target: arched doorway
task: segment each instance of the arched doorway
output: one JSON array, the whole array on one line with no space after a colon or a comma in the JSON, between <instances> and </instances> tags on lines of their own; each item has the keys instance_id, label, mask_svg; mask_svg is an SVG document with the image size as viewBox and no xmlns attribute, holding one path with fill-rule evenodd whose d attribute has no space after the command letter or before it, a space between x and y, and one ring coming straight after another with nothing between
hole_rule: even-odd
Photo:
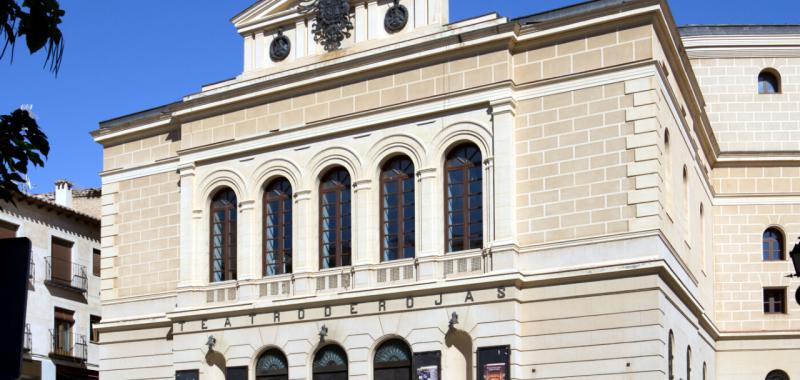
<instances>
[{"instance_id":1,"label":"arched doorway","mask_svg":"<svg viewBox=\"0 0 800 380\"><path fill-rule=\"evenodd\" d=\"M288 362L284 354L279 349L270 349L263 353L258 359L256 363L256 380L288 380Z\"/></svg>"},{"instance_id":2,"label":"arched doorway","mask_svg":"<svg viewBox=\"0 0 800 380\"><path fill-rule=\"evenodd\" d=\"M348 364L346 352L339 345L329 345L322 348L315 354L313 364L313 380L348 380Z\"/></svg>"},{"instance_id":3,"label":"arched doorway","mask_svg":"<svg viewBox=\"0 0 800 380\"><path fill-rule=\"evenodd\" d=\"M410 349L404 341L397 339L393 339L385 342L379 346L374 355L374 379L379 380L412 380L411 373L412 354Z\"/></svg>"}]
</instances>

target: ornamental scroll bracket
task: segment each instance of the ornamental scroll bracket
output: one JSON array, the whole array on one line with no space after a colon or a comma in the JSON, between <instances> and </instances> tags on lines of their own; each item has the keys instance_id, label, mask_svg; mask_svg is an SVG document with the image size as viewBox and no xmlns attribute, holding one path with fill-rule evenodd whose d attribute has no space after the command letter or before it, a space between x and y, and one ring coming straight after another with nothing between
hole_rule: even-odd
<instances>
[{"instance_id":1,"label":"ornamental scroll bracket","mask_svg":"<svg viewBox=\"0 0 800 380\"><path fill-rule=\"evenodd\" d=\"M326 51L332 51L340 48L343 41L351 36L353 25L350 19L350 7L349 0L301 0L300 4L298 8L301 13L314 15L315 19L312 25L312 30L315 42L322 44Z\"/></svg>"}]
</instances>

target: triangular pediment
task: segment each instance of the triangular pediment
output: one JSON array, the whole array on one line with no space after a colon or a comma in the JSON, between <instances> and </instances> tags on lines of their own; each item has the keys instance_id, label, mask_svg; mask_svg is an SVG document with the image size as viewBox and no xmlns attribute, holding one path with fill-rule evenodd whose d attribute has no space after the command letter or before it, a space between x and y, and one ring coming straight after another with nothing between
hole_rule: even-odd
<instances>
[{"instance_id":1,"label":"triangular pediment","mask_svg":"<svg viewBox=\"0 0 800 380\"><path fill-rule=\"evenodd\" d=\"M262 0L257 2L231 19L231 21L237 29L244 26L268 19L272 16L284 15L293 11L296 11L299 4L299 0Z\"/></svg>"}]
</instances>

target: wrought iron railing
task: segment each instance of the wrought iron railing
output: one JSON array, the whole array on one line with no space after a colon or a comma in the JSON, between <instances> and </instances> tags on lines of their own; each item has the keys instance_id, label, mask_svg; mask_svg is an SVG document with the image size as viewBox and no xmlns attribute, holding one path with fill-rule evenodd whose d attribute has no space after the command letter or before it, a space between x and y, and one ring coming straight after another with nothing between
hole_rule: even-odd
<instances>
[{"instance_id":1,"label":"wrought iron railing","mask_svg":"<svg viewBox=\"0 0 800 380\"><path fill-rule=\"evenodd\" d=\"M87 339L85 335L70 333L58 333L51 329L50 331L51 343L50 356L81 361L86 361L88 353L87 344Z\"/></svg>"},{"instance_id":2,"label":"wrought iron railing","mask_svg":"<svg viewBox=\"0 0 800 380\"><path fill-rule=\"evenodd\" d=\"M32 350L32 333L30 328L30 324L26 324L24 333L23 348L23 352L31 352Z\"/></svg>"},{"instance_id":3,"label":"wrought iron railing","mask_svg":"<svg viewBox=\"0 0 800 380\"><path fill-rule=\"evenodd\" d=\"M73 289L83 292L87 291L88 285L87 270L85 266L74 263L67 260L58 259L53 257L45 257L46 271L46 276L45 281L50 284Z\"/></svg>"}]
</instances>

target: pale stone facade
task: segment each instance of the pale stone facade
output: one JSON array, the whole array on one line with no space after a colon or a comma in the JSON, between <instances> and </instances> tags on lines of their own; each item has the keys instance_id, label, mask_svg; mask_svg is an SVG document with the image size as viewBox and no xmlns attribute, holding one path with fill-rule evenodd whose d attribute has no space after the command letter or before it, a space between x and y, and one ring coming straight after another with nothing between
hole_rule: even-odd
<instances>
[{"instance_id":1,"label":"pale stone facade","mask_svg":"<svg viewBox=\"0 0 800 380\"><path fill-rule=\"evenodd\" d=\"M349 379L376 379L375 351L389 339L402 339L414 353L439 352L443 379L476 379L483 376L483 348L508 346L508 379L581 378L657 379L676 378L762 378L775 368L795 374L796 334L792 334L794 304L782 315L763 315L763 287L796 287L788 261L761 263L759 245L765 226L780 225L788 238L796 230L793 204L800 176L794 159L785 158L800 140L775 133L771 138L785 143L780 160L751 145L753 158L742 162L725 132L724 96L706 99L705 61L684 46L665 2L603 0L514 20L493 15L447 24L447 0L399 1L413 17L400 32L386 33L382 18L393 2L352 2L353 35L337 50L328 53L313 41L311 15L299 12L295 0L260 1L232 20L244 38L245 66L241 77L207 86L177 103L102 123L94 138L104 146L101 372L103 379L169 379L197 372L200 379L223 379L246 367L244 378L255 380L259 358L268 349L278 349L286 358L289 379L312 379L315 353L333 343L345 349ZM481 152L481 248L447 252L446 156L453 148L466 142ZM388 159L405 156L414 164L414 259L381 261L381 168ZM321 179L333 166L345 169L352 179L352 265L325 269L321 264ZM292 273L264 277L265 185L284 177L292 187ZM211 199L224 188L236 194L236 278L212 282ZM267 53L280 32L291 42L292 54L279 63ZM744 366L740 351L757 350L769 358Z\"/></svg>"},{"instance_id":2,"label":"pale stone facade","mask_svg":"<svg viewBox=\"0 0 800 380\"><path fill-rule=\"evenodd\" d=\"M30 195L21 195L15 198L15 204L0 202L0 228L5 233L1 236L30 238L32 248L28 284L25 339L21 380L55 380L70 376L81 378L97 378L99 367L99 346L92 337L90 324L101 317L100 292L100 275L93 270L93 255L100 250L100 224L99 215L89 214L94 210L99 211L100 198L98 189L71 190L71 185L64 181L59 181L66 187L53 193ZM55 342L59 309L71 314L72 324L69 332L70 338ZM68 262L59 262L54 252L57 241L67 242L70 246ZM58 266L69 266L69 276L59 276ZM56 195L63 195L63 199L57 199Z\"/></svg>"}]
</instances>

